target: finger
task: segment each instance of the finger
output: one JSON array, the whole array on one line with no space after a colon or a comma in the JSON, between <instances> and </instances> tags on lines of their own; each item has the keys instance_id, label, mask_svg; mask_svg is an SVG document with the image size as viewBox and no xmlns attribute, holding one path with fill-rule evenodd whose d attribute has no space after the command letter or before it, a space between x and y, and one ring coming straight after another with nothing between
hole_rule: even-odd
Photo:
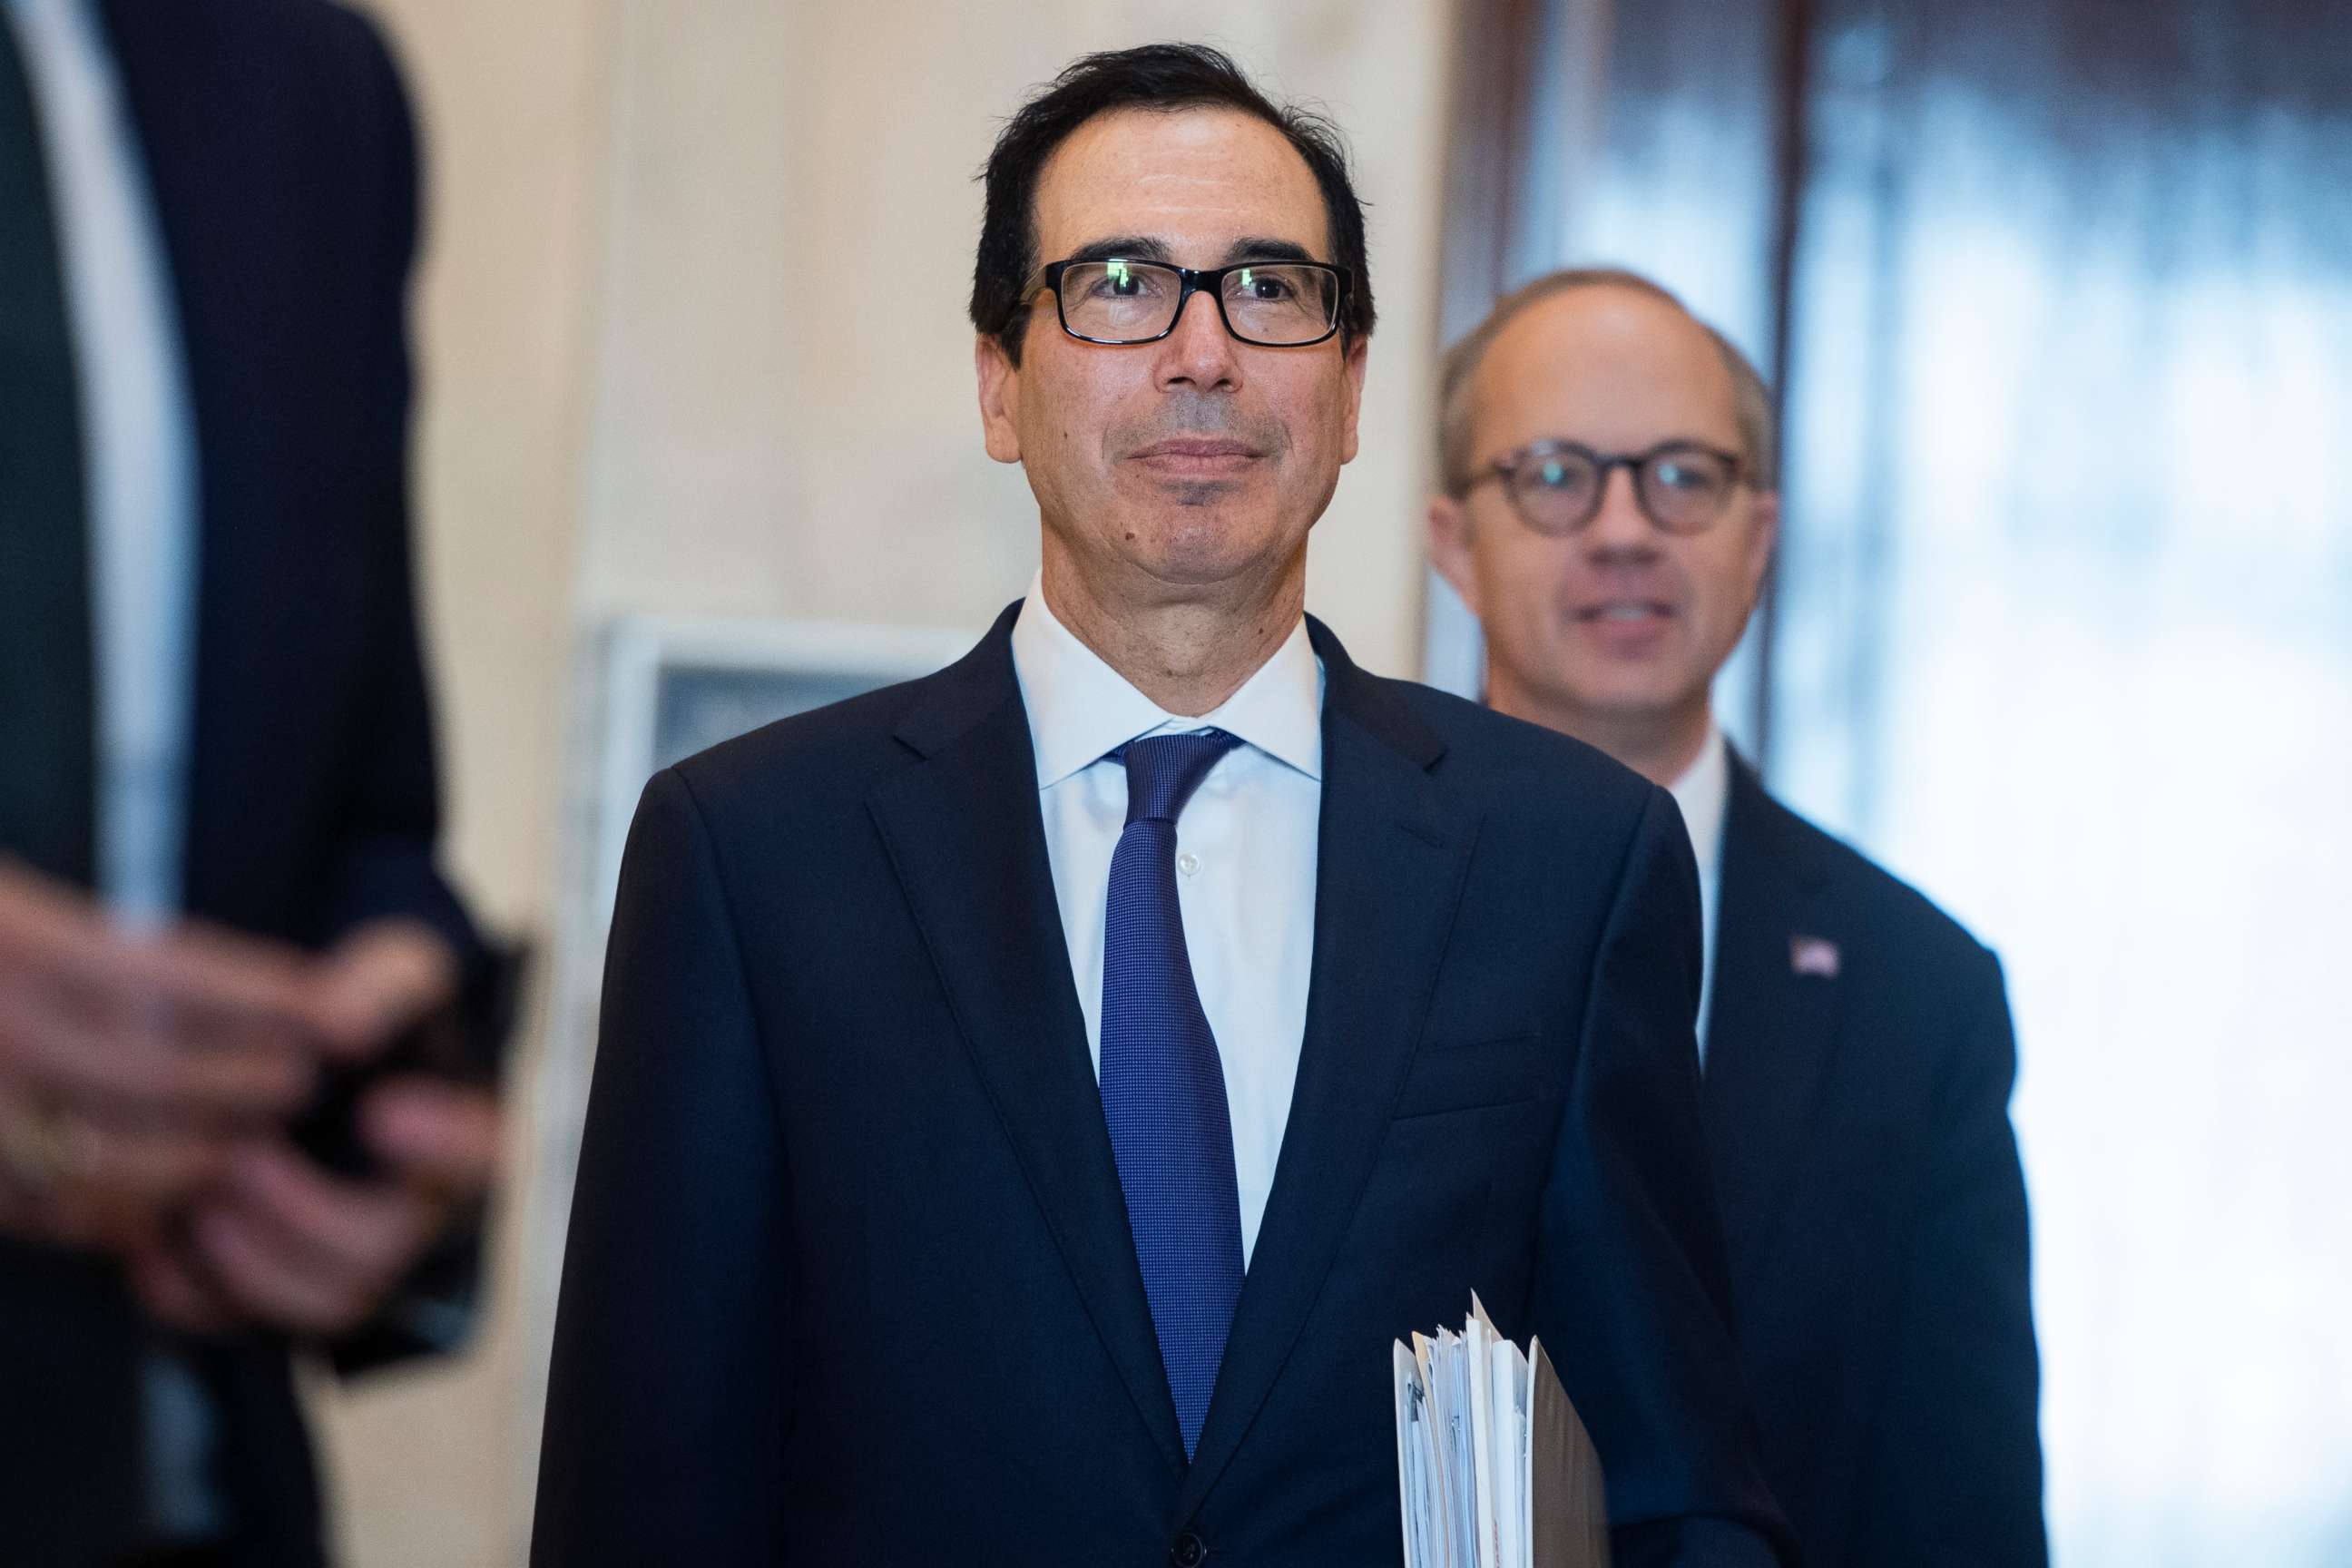
<instances>
[{"instance_id":1,"label":"finger","mask_svg":"<svg viewBox=\"0 0 2352 1568\"><path fill-rule=\"evenodd\" d=\"M0 1181L0 1234L48 1247L74 1249L121 1249L138 1245L154 1232L152 1225L126 1225L121 1218L93 1205L86 1197L69 1193L27 1190L10 1181Z\"/></svg>"},{"instance_id":2,"label":"finger","mask_svg":"<svg viewBox=\"0 0 2352 1568\"><path fill-rule=\"evenodd\" d=\"M81 1131L75 1179L78 1186L105 1192L121 1202L160 1209L182 1204L201 1190L220 1184L229 1174L236 1156L247 1142L173 1126L139 1127L88 1121Z\"/></svg>"},{"instance_id":3,"label":"finger","mask_svg":"<svg viewBox=\"0 0 2352 1568\"><path fill-rule=\"evenodd\" d=\"M494 1182L499 1157L501 1121L498 1101L492 1092L418 1077L389 1079L368 1092L358 1108L362 1134L371 1151L401 1178L457 1201L468 1201L485 1194Z\"/></svg>"},{"instance_id":4,"label":"finger","mask_svg":"<svg viewBox=\"0 0 2352 1568\"><path fill-rule=\"evenodd\" d=\"M178 1037L202 1044L219 1038L299 1041L308 1030L307 1005L315 959L293 948L192 923L155 937L132 939L129 946L140 963L139 978L160 1005L163 1026Z\"/></svg>"},{"instance_id":5,"label":"finger","mask_svg":"<svg viewBox=\"0 0 2352 1568\"><path fill-rule=\"evenodd\" d=\"M96 1121L66 1110L28 1108L17 1098L0 1091L0 1116L10 1134L11 1179L56 1240L121 1252L161 1232L170 1212L226 1179L240 1143L235 1139L193 1131L176 1124L143 1125Z\"/></svg>"},{"instance_id":6,"label":"finger","mask_svg":"<svg viewBox=\"0 0 2352 1568\"><path fill-rule=\"evenodd\" d=\"M376 1296L368 1282L350 1274L321 1267L314 1257L290 1245L248 1212L230 1205L208 1205L197 1212L189 1226L192 1240L205 1273L236 1311L292 1332L322 1335L342 1332L365 1321Z\"/></svg>"},{"instance_id":7,"label":"finger","mask_svg":"<svg viewBox=\"0 0 2352 1568\"><path fill-rule=\"evenodd\" d=\"M152 1244L166 1232L167 1215L153 1206L101 1189L72 1186L45 1195L37 1214L49 1243L70 1248L107 1251L121 1257Z\"/></svg>"},{"instance_id":8,"label":"finger","mask_svg":"<svg viewBox=\"0 0 2352 1568\"><path fill-rule=\"evenodd\" d=\"M47 1100L83 1107L94 1115L262 1120L284 1117L305 1103L316 1090L317 1065L308 1053L272 1042L184 1047L150 1027L124 1029L100 1014L65 1006L58 992L32 984L0 988L0 1050L19 1089Z\"/></svg>"},{"instance_id":9,"label":"finger","mask_svg":"<svg viewBox=\"0 0 2352 1568\"><path fill-rule=\"evenodd\" d=\"M371 1057L405 1030L448 1004L456 994L459 965L446 940L418 921L383 921L360 929L328 955L314 977L310 1011L330 1051L355 1060Z\"/></svg>"},{"instance_id":10,"label":"finger","mask_svg":"<svg viewBox=\"0 0 2352 1568\"><path fill-rule=\"evenodd\" d=\"M51 921L48 942L28 950L64 1007L91 1016L100 1026L119 1035L139 1032L189 1044L263 1040L296 1045L305 1036L311 959L288 945L191 923L161 931L129 931L99 915Z\"/></svg>"},{"instance_id":11,"label":"finger","mask_svg":"<svg viewBox=\"0 0 2352 1568\"><path fill-rule=\"evenodd\" d=\"M126 1262L125 1276L136 1298L150 1315L165 1325L192 1334L221 1334L238 1325L238 1315L228 1300L182 1252L159 1244L138 1249Z\"/></svg>"},{"instance_id":12,"label":"finger","mask_svg":"<svg viewBox=\"0 0 2352 1568\"><path fill-rule=\"evenodd\" d=\"M361 1297L370 1310L423 1253L440 1227L446 1209L415 1192L383 1183L345 1183L281 1146L247 1151L237 1161L224 1207L263 1233L278 1257L318 1287Z\"/></svg>"},{"instance_id":13,"label":"finger","mask_svg":"<svg viewBox=\"0 0 2352 1568\"><path fill-rule=\"evenodd\" d=\"M104 921L99 906L86 891L35 871L0 854L0 958L58 946L70 946L91 925Z\"/></svg>"},{"instance_id":14,"label":"finger","mask_svg":"<svg viewBox=\"0 0 2352 1568\"><path fill-rule=\"evenodd\" d=\"M32 1081L49 1099L106 1098L147 1113L178 1109L263 1116L283 1115L309 1097L314 1074L293 1014L280 1005L265 1012L180 1007L173 999L177 982L157 980L157 948L175 945L168 939L128 939L103 921L27 907L20 894L0 897L0 924L14 932L0 946L0 1072ZM165 968L186 968L182 955L162 962ZM222 1034L233 1022L247 1027L246 1034ZM38 939L25 939L27 925L43 928Z\"/></svg>"},{"instance_id":15,"label":"finger","mask_svg":"<svg viewBox=\"0 0 2352 1568\"><path fill-rule=\"evenodd\" d=\"M352 1182L334 1175L281 1144L246 1152L235 1162L229 1189L241 1206L293 1247L313 1257L323 1269L378 1276L387 1282L403 1271L431 1238L440 1219L440 1207L425 1195L401 1185L381 1182Z\"/></svg>"}]
</instances>

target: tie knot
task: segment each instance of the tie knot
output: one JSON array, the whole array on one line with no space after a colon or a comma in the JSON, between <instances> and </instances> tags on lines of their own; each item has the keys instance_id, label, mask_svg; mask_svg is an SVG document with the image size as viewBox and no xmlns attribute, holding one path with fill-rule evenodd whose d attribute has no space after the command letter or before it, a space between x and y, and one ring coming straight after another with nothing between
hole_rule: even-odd
<instances>
[{"instance_id":1,"label":"tie knot","mask_svg":"<svg viewBox=\"0 0 2352 1568\"><path fill-rule=\"evenodd\" d=\"M1143 820L1176 821L1189 798L1220 758L1241 743L1234 735L1213 729L1197 732L1159 734L1132 742L1111 755L1123 762L1127 773L1129 795L1126 822L1129 824Z\"/></svg>"}]
</instances>

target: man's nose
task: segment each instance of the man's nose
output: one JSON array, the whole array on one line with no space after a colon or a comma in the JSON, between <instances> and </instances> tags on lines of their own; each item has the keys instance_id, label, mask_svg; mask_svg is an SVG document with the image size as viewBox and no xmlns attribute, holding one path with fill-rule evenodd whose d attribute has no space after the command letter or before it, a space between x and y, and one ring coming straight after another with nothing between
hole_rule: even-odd
<instances>
[{"instance_id":1,"label":"man's nose","mask_svg":"<svg viewBox=\"0 0 2352 1568\"><path fill-rule=\"evenodd\" d=\"M1620 466L1606 472L1599 508L1582 533L1587 549L1599 555L1648 555L1658 549L1658 531L1642 509L1634 472L1629 468Z\"/></svg>"},{"instance_id":2,"label":"man's nose","mask_svg":"<svg viewBox=\"0 0 2352 1568\"><path fill-rule=\"evenodd\" d=\"M1235 342L1226 331L1217 300L1205 290L1197 290L1184 301L1172 331L1162 342L1161 384L1188 384L1202 390L1238 387L1241 378Z\"/></svg>"}]
</instances>

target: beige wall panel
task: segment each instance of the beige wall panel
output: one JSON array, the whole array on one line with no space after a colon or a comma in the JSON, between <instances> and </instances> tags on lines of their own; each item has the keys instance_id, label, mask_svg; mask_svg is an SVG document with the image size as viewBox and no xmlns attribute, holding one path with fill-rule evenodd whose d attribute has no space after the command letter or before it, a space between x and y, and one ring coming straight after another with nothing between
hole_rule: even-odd
<instances>
[{"instance_id":1,"label":"beige wall panel","mask_svg":"<svg viewBox=\"0 0 2352 1568\"><path fill-rule=\"evenodd\" d=\"M577 542L580 411L586 386L583 345L596 278L592 243L603 219L598 171L605 144L602 0L369 0L404 65L425 144L426 244L415 301L415 344L420 373L415 476L422 602L444 751L447 862L486 918L506 930L537 933L548 929ZM520 1563L526 1521L517 1407L519 1353L513 1256L503 1215L493 1230L488 1311L474 1349L455 1361L319 1390L313 1405L346 1561L359 1568L426 1568ZM519 1120L509 1133L509 1168L524 1169L532 1134ZM516 1043L516 1082L529 1074L535 1035L529 1026Z\"/></svg>"},{"instance_id":2,"label":"beige wall panel","mask_svg":"<svg viewBox=\"0 0 2352 1568\"><path fill-rule=\"evenodd\" d=\"M1417 521L1424 459L1446 6L1424 0L1384 5L1211 7L1158 5L719 4L685 7L633 0L622 5L609 277L593 432L583 598L591 615L619 608L722 611L978 626L1023 586L1035 562L1035 511L1019 472L989 462L980 447L964 305L981 201L974 176L1003 114L1077 52L1166 36L1207 37L1232 48L1276 89L1324 100L1352 134L1369 201L1383 326L1376 340L1363 446L1316 542L1313 604L1377 667L1410 670L1419 612Z\"/></svg>"}]
</instances>

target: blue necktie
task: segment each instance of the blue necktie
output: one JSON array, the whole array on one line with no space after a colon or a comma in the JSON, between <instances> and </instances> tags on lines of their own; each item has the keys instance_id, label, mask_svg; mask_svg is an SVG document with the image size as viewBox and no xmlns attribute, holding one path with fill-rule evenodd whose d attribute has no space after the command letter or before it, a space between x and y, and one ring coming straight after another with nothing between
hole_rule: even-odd
<instances>
[{"instance_id":1,"label":"blue necktie","mask_svg":"<svg viewBox=\"0 0 2352 1568\"><path fill-rule=\"evenodd\" d=\"M1175 879L1176 821L1186 801L1221 757L1240 743L1233 735L1214 730L1139 739L1111 755L1125 762L1129 792L1127 820L1111 862L1106 924L1098 1085L1134 1243L1187 1457L1193 1453L1228 1335L1244 1274L1231 1121L1220 1057L1197 992L1185 941Z\"/></svg>"}]
</instances>

